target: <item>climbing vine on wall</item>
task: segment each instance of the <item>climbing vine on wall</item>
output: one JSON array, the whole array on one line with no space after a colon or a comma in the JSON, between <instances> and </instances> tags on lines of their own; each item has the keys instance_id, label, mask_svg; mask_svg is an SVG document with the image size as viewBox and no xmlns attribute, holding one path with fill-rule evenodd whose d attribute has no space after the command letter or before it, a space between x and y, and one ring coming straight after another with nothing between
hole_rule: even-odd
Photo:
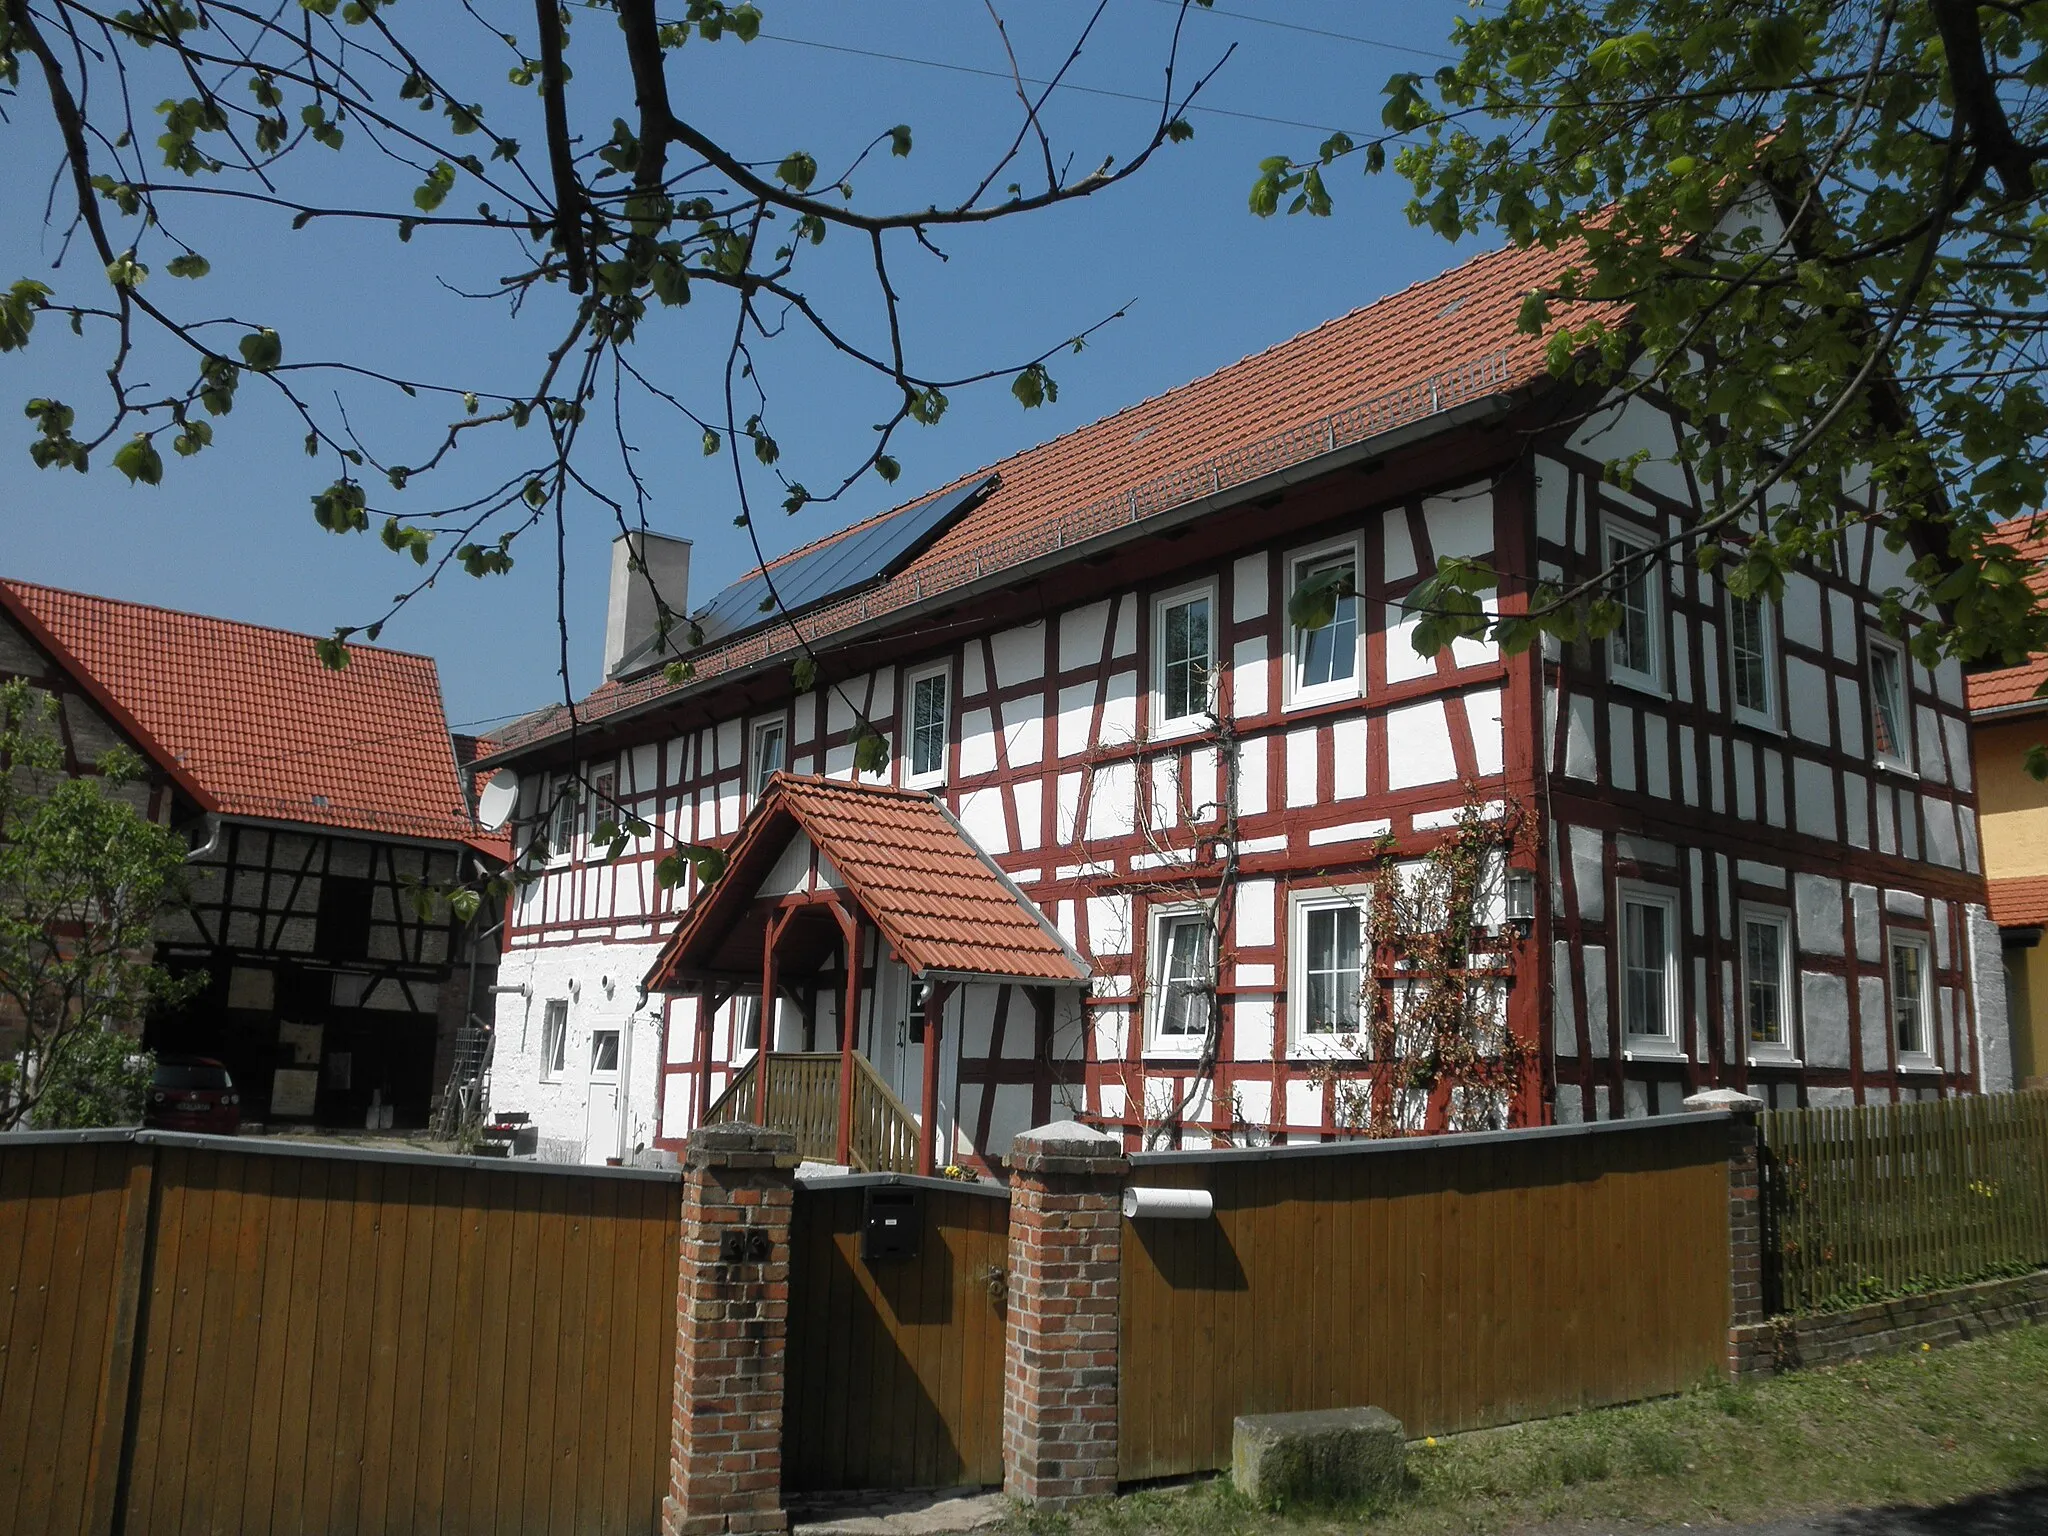
<instances>
[{"instance_id":1,"label":"climbing vine on wall","mask_svg":"<svg viewBox=\"0 0 2048 1536\"><path fill-rule=\"evenodd\" d=\"M1337 1126L1375 1136L1506 1128L1517 1121L1518 1086L1535 1065L1535 1048L1508 1025L1508 999L1525 940L1505 918L1506 873L1523 840L1524 817L1516 804L1470 798L1434 849L1419 858L1398 858L1392 839L1383 842L1363 920L1359 1030L1342 1045L1374 1064L1367 1074L1330 1062L1317 1075L1331 1084Z\"/></svg>"}]
</instances>

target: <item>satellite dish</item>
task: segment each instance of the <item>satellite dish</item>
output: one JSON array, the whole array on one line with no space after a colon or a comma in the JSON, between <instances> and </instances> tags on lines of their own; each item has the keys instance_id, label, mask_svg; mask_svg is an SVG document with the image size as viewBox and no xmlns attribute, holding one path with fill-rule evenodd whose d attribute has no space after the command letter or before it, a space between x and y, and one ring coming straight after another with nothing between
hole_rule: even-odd
<instances>
[{"instance_id":1,"label":"satellite dish","mask_svg":"<svg viewBox=\"0 0 2048 1536\"><path fill-rule=\"evenodd\" d=\"M499 769L483 789L478 799L477 818L480 826L487 831L497 832L510 818L517 802L519 783L516 774L506 769Z\"/></svg>"}]
</instances>

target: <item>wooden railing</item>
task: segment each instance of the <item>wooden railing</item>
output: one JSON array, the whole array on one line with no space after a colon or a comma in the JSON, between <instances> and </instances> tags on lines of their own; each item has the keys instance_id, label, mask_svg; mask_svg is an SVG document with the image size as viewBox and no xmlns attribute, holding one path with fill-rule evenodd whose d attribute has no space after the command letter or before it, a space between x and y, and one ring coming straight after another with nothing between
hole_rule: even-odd
<instances>
[{"instance_id":1,"label":"wooden railing","mask_svg":"<svg viewBox=\"0 0 2048 1536\"><path fill-rule=\"evenodd\" d=\"M836 1053L780 1052L767 1055L769 1085L767 1115L770 1127L794 1133L800 1157L828 1163L837 1159L840 1056ZM919 1128L915 1117L890 1089L866 1057L855 1054L851 1143L852 1166L863 1172L915 1172ZM736 1075L706 1113L707 1124L730 1121L760 1123L760 1054Z\"/></svg>"},{"instance_id":2,"label":"wooden railing","mask_svg":"<svg viewBox=\"0 0 2048 1536\"><path fill-rule=\"evenodd\" d=\"M2048 1094L2022 1093L1852 1108L1773 1111L1762 1115L1767 1271L1775 1282L1767 1299L1776 1311L1820 1312L1932 1286L1957 1284L2048 1265Z\"/></svg>"},{"instance_id":3,"label":"wooden railing","mask_svg":"<svg viewBox=\"0 0 2048 1536\"><path fill-rule=\"evenodd\" d=\"M851 1152L854 1166L864 1172L916 1172L918 1123L911 1111L899 1100L866 1057L856 1054L853 1093Z\"/></svg>"}]
</instances>

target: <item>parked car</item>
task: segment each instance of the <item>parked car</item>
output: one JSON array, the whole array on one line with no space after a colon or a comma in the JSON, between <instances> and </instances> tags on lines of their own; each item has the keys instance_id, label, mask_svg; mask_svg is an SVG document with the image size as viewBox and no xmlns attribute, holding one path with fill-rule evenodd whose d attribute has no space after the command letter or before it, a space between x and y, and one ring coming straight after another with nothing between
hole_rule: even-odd
<instances>
[{"instance_id":1,"label":"parked car","mask_svg":"<svg viewBox=\"0 0 2048 1536\"><path fill-rule=\"evenodd\" d=\"M144 1123L147 1128L225 1135L237 1135L241 1121L240 1094L223 1063L203 1057L159 1057L145 1103Z\"/></svg>"}]
</instances>

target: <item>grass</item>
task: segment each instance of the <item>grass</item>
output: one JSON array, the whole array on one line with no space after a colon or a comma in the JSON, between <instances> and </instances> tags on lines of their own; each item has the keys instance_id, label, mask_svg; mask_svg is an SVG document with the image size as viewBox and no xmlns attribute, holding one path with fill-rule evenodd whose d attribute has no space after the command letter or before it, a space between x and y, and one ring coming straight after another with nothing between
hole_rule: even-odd
<instances>
[{"instance_id":1,"label":"grass","mask_svg":"<svg viewBox=\"0 0 2048 1536\"><path fill-rule=\"evenodd\" d=\"M1059 1517L1020 1513L1015 1528L1026 1536L1277 1536L1363 1530L1392 1536L1453 1536L1586 1521L1713 1524L1887 1504L1934 1504L2048 1478L2048 1327L2030 1327L1941 1351L1865 1361L1742 1386L1713 1385L1673 1398L1411 1444L1407 1492L1384 1506L1274 1512L1253 1507L1223 1479L1140 1491Z\"/></svg>"}]
</instances>

